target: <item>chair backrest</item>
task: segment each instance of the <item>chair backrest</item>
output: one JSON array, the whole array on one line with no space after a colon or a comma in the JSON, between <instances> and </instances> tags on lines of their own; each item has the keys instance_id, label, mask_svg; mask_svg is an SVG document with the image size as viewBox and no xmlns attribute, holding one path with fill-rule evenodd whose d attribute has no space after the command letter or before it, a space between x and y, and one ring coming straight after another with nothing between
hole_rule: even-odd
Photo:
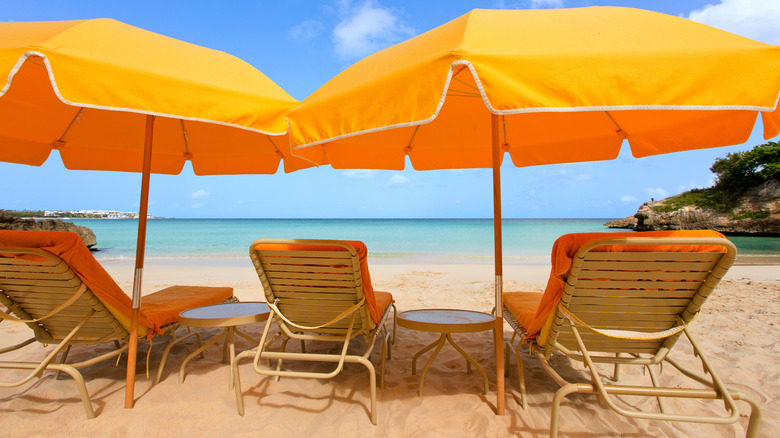
<instances>
[{"instance_id":1,"label":"chair backrest","mask_svg":"<svg viewBox=\"0 0 780 438\"><path fill-rule=\"evenodd\" d=\"M736 259L736 247L725 238L675 238L629 237L625 238L606 238L593 241L580 248L573 261L560 304L588 325L598 329L646 332L660 332L688 323L694 318L709 295ZM634 340L609 337L582 327L580 333L589 352L604 353L645 353L655 355L665 355L678 339L681 333L666 338L650 340ZM580 350L563 312L559 309L555 311L546 344L555 348L575 352ZM707 252L697 252L695 248L707 248ZM553 348L546 348L545 354L550 354Z\"/></svg>"},{"instance_id":2,"label":"chair backrest","mask_svg":"<svg viewBox=\"0 0 780 438\"><path fill-rule=\"evenodd\" d=\"M126 338L130 335L116 318L70 268L65 262L55 255L41 249L29 248L8 248L0 247L0 302L19 319L26 321L36 320L45 316L65 303L83 287L84 291L72 304L39 321L25 323L34 331L37 341L44 343L59 343L91 312L95 311L71 342L77 344L93 343Z\"/></svg>"},{"instance_id":3,"label":"chair backrest","mask_svg":"<svg viewBox=\"0 0 780 438\"><path fill-rule=\"evenodd\" d=\"M267 302L276 304L280 311L287 319L300 326L315 327L329 322L364 299L359 258L356 249L348 242L328 240L290 239L257 239L250 247L250 255L264 289ZM357 311L353 335L368 334L375 326L365 302ZM347 317L336 323L310 332L328 335L344 335L348 329L351 318Z\"/></svg>"}]
</instances>

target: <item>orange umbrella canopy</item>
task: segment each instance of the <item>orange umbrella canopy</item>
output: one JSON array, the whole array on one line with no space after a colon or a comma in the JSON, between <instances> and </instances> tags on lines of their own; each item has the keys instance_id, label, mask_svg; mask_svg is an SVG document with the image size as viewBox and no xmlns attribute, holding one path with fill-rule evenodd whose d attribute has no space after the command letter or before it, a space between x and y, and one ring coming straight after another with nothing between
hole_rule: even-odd
<instances>
[{"instance_id":1,"label":"orange umbrella canopy","mask_svg":"<svg viewBox=\"0 0 780 438\"><path fill-rule=\"evenodd\" d=\"M745 143L752 131L758 112L762 114L765 138L775 137L780 129L780 112L776 111L780 85L780 47L757 42L678 17L643 10L615 7L593 7L576 9L540 10L475 10L437 28L365 58L332 79L289 113L292 153L338 168L403 169L406 155L416 169L491 168L491 113L501 115L500 142L517 166L616 159L623 140L627 139L636 158L677 151Z\"/></svg>"},{"instance_id":2,"label":"orange umbrella canopy","mask_svg":"<svg viewBox=\"0 0 780 438\"><path fill-rule=\"evenodd\" d=\"M53 149L58 149L66 168L88 170L141 171L146 115L157 115L154 127L152 173L179 174L186 160L191 160L195 174L275 173L288 148L284 113L298 102L254 67L231 55L180 41L109 19L79 21L0 23L0 77L7 79L0 84L0 161L41 166ZM308 166L307 162L285 161L286 171Z\"/></svg>"}]
</instances>

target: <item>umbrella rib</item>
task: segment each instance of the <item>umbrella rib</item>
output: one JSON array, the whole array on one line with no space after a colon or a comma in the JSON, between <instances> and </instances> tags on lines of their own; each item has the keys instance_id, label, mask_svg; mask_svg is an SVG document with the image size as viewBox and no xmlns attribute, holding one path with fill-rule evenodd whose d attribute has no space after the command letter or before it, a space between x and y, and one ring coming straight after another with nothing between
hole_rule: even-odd
<instances>
[{"instance_id":1,"label":"umbrella rib","mask_svg":"<svg viewBox=\"0 0 780 438\"><path fill-rule=\"evenodd\" d=\"M280 150L276 145L271 137L272 136L266 135L266 137L274 148L278 156L282 158L284 157L283 154Z\"/></svg>"},{"instance_id":2,"label":"umbrella rib","mask_svg":"<svg viewBox=\"0 0 780 438\"><path fill-rule=\"evenodd\" d=\"M464 81L453 76L453 79L458 82L470 88L479 92L479 89L475 86ZM466 68L465 67L458 72L458 73Z\"/></svg>"},{"instance_id":3,"label":"umbrella rib","mask_svg":"<svg viewBox=\"0 0 780 438\"><path fill-rule=\"evenodd\" d=\"M504 135L504 141L502 145L505 151L507 151L510 149L510 145L508 143L508 125L506 122L506 117L507 116L503 115L501 117L501 121L503 129Z\"/></svg>"},{"instance_id":4,"label":"umbrella rib","mask_svg":"<svg viewBox=\"0 0 780 438\"><path fill-rule=\"evenodd\" d=\"M458 70L453 72L452 78L454 78L469 67L466 66L464 65Z\"/></svg>"},{"instance_id":5,"label":"umbrella rib","mask_svg":"<svg viewBox=\"0 0 780 438\"><path fill-rule=\"evenodd\" d=\"M411 137L407 146L404 150L405 154L407 154L407 155L411 152L412 148L412 144L417 133L420 128L421 125L417 125Z\"/></svg>"},{"instance_id":6,"label":"umbrella rib","mask_svg":"<svg viewBox=\"0 0 780 438\"><path fill-rule=\"evenodd\" d=\"M46 68L45 62L42 56L36 55L31 55L24 61L31 62L33 65L41 67Z\"/></svg>"},{"instance_id":7,"label":"umbrella rib","mask_svg":"<svg viewBox=\"0 0 780 438\"><path fill-rule=\"evenodd\" d=\"M188 134L185 125L185 121L182 119L180 119L181 127L185 150L184 157L188 160L192 161L192 154L189 150L188 138Z\"/></svg>"},{"instance_id":8,"label":"umbrella rib","mask_svg":"<svg viewBox=\"0 0 780 438\"><path fill-rule=\"evenodd\" d=\"M481 98L481 95L476 93L471 93L466 91L456 90L448 90L447 96L460 97L470 97Z\"/></svg>"},{"instance_id":9,"label":"umbrella rib","mask_svg":"<svg viewBox=\"0 0 780 438\"><path fill-rule=\"evenodd\" d=\"M627 134L622 128L616 121L610 113L609 111L604 111L604 112L609 118L613 123L617 129L615 132L623 139L627 139Z\"/></svg>"},{"instance_id":10,"label":"umbrella rib","mask_svg":"<svg viewBox=\"0 0 780 438\"><path fill-rule=\"evenodd\" d=\"M78 112L71 121L68 126L62 134L59 139L55 141L52 145L54 149L59 149L60 147L65 145L65 137L69 132L74 125L77 120L81 117L84 107L80 107Z\"/></svg>"}]
</instances>

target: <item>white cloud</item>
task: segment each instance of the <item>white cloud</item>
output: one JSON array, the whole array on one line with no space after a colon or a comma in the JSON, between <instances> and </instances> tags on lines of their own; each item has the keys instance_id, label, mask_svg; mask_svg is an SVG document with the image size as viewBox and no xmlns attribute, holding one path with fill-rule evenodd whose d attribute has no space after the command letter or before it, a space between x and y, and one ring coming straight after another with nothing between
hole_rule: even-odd
<instances>
[{"instance_id":1,"label":"white cloud","mask_svg":"<svg viewBox=\"0 0 780 438\"><path fill-rule=\"evenodd\" d=\"M660 188L646 188L645 191L646 192L648 196L650 196L655 199L662 199L666 197L667 193L664 189Z\"/></svg>"},{"instance_id":2,"label":"white cloud","mask_svg":"<svg viewBox=\"0 0 780 438\"><path fill-rule=\"evenodd\" d=\"M307 20L291 28L288 32L288 38L299 41L310 41L320 35L324 29L323 24L315 20Z\"/></svg>"},{"instance_id":3,"label":"white cloud","mask_svg":"<svg viewBox=\"0 0 780 438\"><path fill-rule=\"evenodd\" d=\"M211 193L207 191L202 189L192 193L190 196L193 199L202 199L207 198L210 194Z\"/></svg>"},{"instance_id":4,"label":"white cloud","mask_svg":"<svg viewBox=\"0 0 780 438\"><path fill-rule=\"evenodd\" d=\"M359 58L396 43L413 35L414 31L401 21L393 9L383 7L374 0L366 0L354 5L349 0L341 2L342 19L333 30L333 38L337 55L343 58Z\"/></svg>"},{"instance_id":5,"label":"white cloud","mask_svg":"<svg viewBox=\"0 0 780 438\"><path fill-rule=\"evenodd\" d=\"M702 23L743 36L759 41L776 45L780 44L780 2L776 0L722 0L717 4L709 4L700 9L691 12L687 18Z\"/></svg>"},{"instance_id":6,"label":"white cloud","mask_svg":"<svg viewBox=\"0 0 780 438\"><path fill-rule=\"evenodd\" d=\"M503 0L497 0L494 4L494 9L521 9L522 7L520 3L521 2L515 1L510 2Z\"/></svg>"},{"instance_id":7,"label":"white cloud","mask_svg":"<svg viewBox=\"0 0 780 438\"><path fill-rule=\"evenodd\" d=\"M574 178L575 180L580 181L586 181L591 179L592 178L590 175L581 173L582 174L577 174Z\"/></svg>"},{"instance_id":8,"label":"white cloud","mask_svg":"<svg viewBox=\"0 0 780 438\"><path fill-rule=\"evenodd\" d=\"M192 206L190 207L194 209L199 208L203 206L207 204L203 203L200 203L196 202L191 205Z\"/></svg>"},{"instance_id":9,"label":"white cloud","mask_svg":"<svg viewBox=\"0 0 780 438\"><path fill-rule=\"evenodd\" d=\"M571 174L567 168L567 165L559 165L555 166L541 166L538 170L538 175L544 179L561 178L571 178Z\"/></svg>"},{"instance_id":10,"label":"white cloud","mask_svg":"<svg viewBox=\"0 0 780 438\"><path fill-rule=\"evenodd\" d=\"M342 173L345 177L352 179L364 179L373 178L379 173L375 170L365 169L356 169L352 170L348 170Z\"/></svg>"},{"instance_id":11,"label":"white cloud","mask_svg":"<svg viewBox=\"0 0 780 438\"><path fill-rule=\"evenodd\" d=\"M475 174L484 172L485 169L445 169L447 170L443 170L448 173L461 174Z\"/></svg>"},{"instance_id":12,"label":"white cloud","mask_svg":"<svg viewBox=\"0 0 780 438\"><path fill-rule=\"evenodd\" d=\"M678 186L678 192L681 193L689 190L698 189L704 188L704 186L696 183L697 182L691 181L687 186L682 184Z\"/></svg>"},{"instance_id":13,"label":"white cloud","mask_svg":"<svg viewBox=\"0 0 780 438\"><path fill-rule=\"evenodd\" d=\"M399 187L406 186L410 184L410 180L406 177L400 174L394 174L390 179L387 185L389 187Z\"/></svg>"},{"instance_id":14,"label":"white cloud","mask_svg":"<svg viewBox=\"0 0 780 438\"><path fill-rule=\"evenodd\" d=\"M531 9L548 8L562 8L564 4L564 0L531 0Z\"/></svg>"},{"instance_id":15,"label":"white cloud","mask_svg":"<svg viewBox=\"0 0 780 438\"><path fill-rule=\"evenodd\" d=\"M624 204L628 204L636 202L636 198L633 196L627 195L620 197L620 201L624 203Z\"/></svg>"}]
</instances>

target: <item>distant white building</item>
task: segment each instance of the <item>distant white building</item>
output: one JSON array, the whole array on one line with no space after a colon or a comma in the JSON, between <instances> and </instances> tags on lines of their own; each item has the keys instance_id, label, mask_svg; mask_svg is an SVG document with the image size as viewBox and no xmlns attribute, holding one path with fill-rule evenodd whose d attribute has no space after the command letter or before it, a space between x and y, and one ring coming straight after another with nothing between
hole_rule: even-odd
<instances>
[{"instance_id":1,"label":"distant white building","mask_svg":"<svg viewBox=\"0 0 780 438\"><path fill-rule=\"evenodd\" d=\"M47 210L43 212L45 217L63 217L86 218L97 218L120 219L136 219L139 217L139 213L135 212L127 212L100 210L87 210L71 211ZM153 218L152 214L147 217Z\"/></svg>"}]
</instances>

